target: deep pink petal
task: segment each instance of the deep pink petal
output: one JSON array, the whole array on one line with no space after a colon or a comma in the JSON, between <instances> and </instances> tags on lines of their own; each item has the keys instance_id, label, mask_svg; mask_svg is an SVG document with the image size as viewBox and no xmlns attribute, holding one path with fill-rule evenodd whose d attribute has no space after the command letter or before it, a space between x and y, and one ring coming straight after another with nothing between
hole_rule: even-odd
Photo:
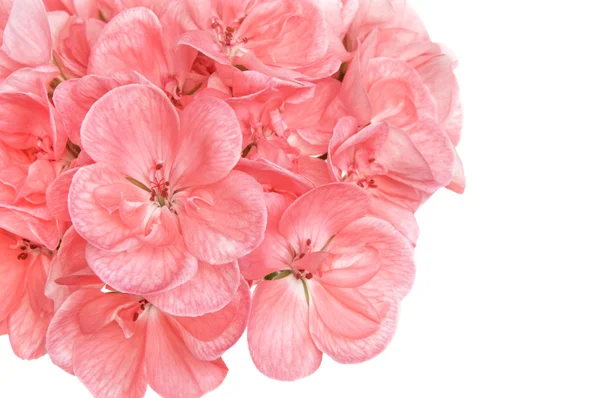
<instances>
[{"instance_id":1,"label":"deep pink petal","mask_svg":"<svg viewBox=\"0 0 600 398\"><path fill-rule=\"evenodd\" d=\"M145 296L145 298L165 312L176 316L195 317L220 310L234 299L240 279L240 274L237 262L220 265L212 265L198 261L198 270L194 278L187 282L172 289L159 293Z\"/></svg>"},{"instance_id":2,"label":"deep pink petal","mask_svg":"<svg viewBox=\"0 0 600 398\"><path fill-rule=\"evenodd\" d=\"M245 255L258 246L263 239L267 218L262 187L252 177L237 171L232 171L226 178L217 183L186 192L185 209L179 212L182 231L187 247L199 260L213 264L221 264L233 261Z\"/></svg>"},{"instance_id":3,"label":"deep pink petal","mask_svg":"<svg viewBox=\"0 0 600 398\"><path fill-rule=\"evenodd\" d=\"M292 277L288 277L281 280L260 282L254 293L248 328L248 342L251 356L257 368L264 374L277 380L292 381L311 375L319 368L322 358L322 353L317 349L310 336L308 328L309 305L306 300L301 282L296 280Z\"/></svg>"}]
</instances>

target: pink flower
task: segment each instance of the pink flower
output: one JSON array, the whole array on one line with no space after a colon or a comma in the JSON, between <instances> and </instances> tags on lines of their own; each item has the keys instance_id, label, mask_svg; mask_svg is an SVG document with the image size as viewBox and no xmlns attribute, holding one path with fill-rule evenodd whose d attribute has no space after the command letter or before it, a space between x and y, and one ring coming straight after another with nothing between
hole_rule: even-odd
<instances>
[{"instance_id":1,"label":"pink flower","mask_svg":"<svg viewBox=\"0 0 600 398\"><path fill-rule=\"evenodd\" d=\"M75 230L88 242L86 257L92 270L105 282L120 292L143 295L165 310L178 315L194 316L219 309L229 302L237 287L239 276L236 260L254 249L262 240L266 222L266 212L260 184L246 174L232 170L240 157L241 147L241 132L233 111L221 100L201 95L179 114L163 92L151 86L134 84L114 89L97 101L88 114L82 126L81 137L82 146L97 163L80 169L75 174L69 195L69 210Z\"/></svg>"},{"instance_id":2,"label":"pink flower","mask_svg":"<svg viewBox=\"0 0 600 398\"><path fill-rule=\"evenodd\" d=\"M46 203L46 191L56 178L71 162L73 155L67 148L67 139L60 119L48 98L44 81L37 73L30 70L22 70L10 76L0 88L0 174L0 227L30 240L39 242L51 249L56 248L64 229L64 224L55 218ZM36 91L21 91L19 85L26 89Z\"/></svg>"},{"instance_id":3,"label":"pink flower","mask_svg":"<svg viewBox=\"0 0 600 398\"><path fill-rule=\"evenodd\" d=\"M96 287L84 287L76 291L65 301L52 320L47 335L48 352L52 361L66 371L78 377L95 397L143 397L148 385L163 397L198 397L217 388L223 381L228 371L220 356L238 340L245 330L250 302L249 286L242 280L232 301L220 311L193 318L176 317L163 312L144 297L100 290Z\"/></svg>"},{"instance_id":4,"label":"pink flower","mask_svg":"<svg viewBox=\"0 0 600 398\"><path fill-rule=\"evenodd\" d=\"M451 181L455 166L455 152L451 141L439 122L436 101L418 73L411 65L399 59L377 56L374 47L370 41L374 39L375 31L369 38L368 42L361 46L355 58L351 63L342 84L341 97L350 114L355 117L359 128L384 122L390 125L389 138L393 144L388 145L388 150L395 152L395 157L405 165L396 171L400 174L396 178L416 193L405 207L413 210L440 188L447 186ZM349 136L347 131L343 136Z\"/></svg>"},{"instance_id":5,"label":"pink flower","mask_svg":"<svg viewBox=\"0 0 600 398\"><path fill-rule=\"evenodd\" d=\"M248 329L248 338L251 355L258 369L269 377L284 380L295 380L312 374L320 365L323 352L342 363L354 363L367 360L381 352L392 338L397 320L399 302L411 289L414 273L411 244L386 221L365 216L369 205L368 195L358 187L346 184L331 184L316 189L293 201L282 197L269 203L269 217L275 224L268 228L266 240L253 254L245 275L255 278L259 275L265 276L265 280L259 283L254 293Z\"/></svg>"},{"instance_id":6,"label":"pink flower","mask_svg":"<svg viewBox=\"0 0 600 398\"><path fill-rule=\"evenodd\" d=\"M185 34L180 42L196 49L221 64L241 66L272 76L288 79L312 79L325 77L335 73L342 61L330 56L333 50L330 46L328 27L323 10L308 0L261 0L253 1L245 0L232 2L223 0L188 0L191 12L198 29Z\"/></svg>"},{"instance_id":7,"label":"pink flower","mask_svg":"<svg viewBox=\"0 0 600 398\"><path fill-rule=\"evenodd\" d=\"M0 83L12 73L21 68L30 67L47 66L51 63L52 39L49 24L43 0L10 0L5 2L8 7L0 11Z\"/></svg>"},{"instance_id":8,"label":"pink flower","mask_svg":"<svg viewBox=\"0 0 600 398\"><path fill-rule=\"evenodd\" d=\"M188 75L197 56L197 51L185 46L176 47L179 36L186 30L194 26L190 18L186 18L185 7L181 2L174 2L160 17L148 8L138 7L125 10L117 15L106 25L91 51L88 70L88 74L111 77L117 72L130 72L134 71L140 74L158 87L164 90L175 103L179 103L183 96L191 93L183 91Z\"/></svg>"},{"instance_id":9,"label":"pink flower","mask_svg":"<svg viewBox=\"0 0 600 398\"><path fill-rule=\"evenodd\" d=\"M43 356L46 352L45 338L47 329L53 314L54 309L52 301L44 297L44 287L46 282L50 260L52 253L39 243L24 239L0 229L0 323L5 329L0 326L0 334L8 333L13 350L18 357L24 359L35 359Z\"/></svg>"}]
</instances>

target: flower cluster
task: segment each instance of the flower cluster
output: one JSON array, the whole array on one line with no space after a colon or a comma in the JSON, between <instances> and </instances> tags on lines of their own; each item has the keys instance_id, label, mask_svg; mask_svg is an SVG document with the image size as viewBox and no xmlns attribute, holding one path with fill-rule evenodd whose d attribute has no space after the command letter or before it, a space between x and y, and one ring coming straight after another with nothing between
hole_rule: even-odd
<instances>
[{"instance_id":1,"label":"flower cluster","mask_svg":"<svg viewBox=\"0 0 600 398\"><path fill-rule=\"evenodd\" d=\"M97 397L142 397L149 386L163 397L198 397L220 386L228 371L221 357L247 331L250 354L259 371L274 379L297 380L318 370L324 353L340 363L359 363L380 354L394 335L400 303L410 290L414 276L413 251L419 235L414 213L436 190L447 188L460 193L465 188L462 167L455 149L460 137L461 111L452 55L431 40L416 14L400 0L4 0L0 6L0 334L8 334L15 354L26 360L49 354L53 363L77 377Z\"/></svg>"}]
</instances>

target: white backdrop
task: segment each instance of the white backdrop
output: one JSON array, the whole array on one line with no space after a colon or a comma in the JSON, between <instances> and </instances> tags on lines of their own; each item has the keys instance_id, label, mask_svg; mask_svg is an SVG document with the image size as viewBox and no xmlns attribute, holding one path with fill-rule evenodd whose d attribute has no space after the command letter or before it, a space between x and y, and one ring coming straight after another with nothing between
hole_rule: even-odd
<instances>
[{"instance_id":1,"label":"white backdrop","mask_svg":"<svg viewBox=\"0 0 600 398\"><path fill-rule=\"evenodd\" d=\"M351 366L339 365L328 359L313 377L291 384L269 380L256 371L248 354L245 337L224 357L231 370L223 386L209 396L215 398L246 396L266 398L346 397L417 398L426 397L501 398L557 397L600 398L600 192L598 188L600 165L600 44L599 8L594 0L515 0L493 1L463 0L412 0L413 6L420 12L434 39L450 46L460 59L459 75L466 117L461 151L469 185L463 197L447 192L439 194L417 214L423 231L417 250L418 275L414 290L404 302L398 334L386 352L368 363ZM90 396L75 378L54 367L47 358L26 364L13 357L7 337L0 338L0 397L32 397L65 398Z\"/></svg>"}]
</instances>

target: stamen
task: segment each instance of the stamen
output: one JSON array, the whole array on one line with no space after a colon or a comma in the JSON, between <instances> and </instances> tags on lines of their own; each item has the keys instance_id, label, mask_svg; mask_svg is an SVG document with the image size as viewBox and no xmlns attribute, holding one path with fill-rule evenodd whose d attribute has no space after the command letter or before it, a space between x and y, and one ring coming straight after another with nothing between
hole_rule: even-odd
<instances>
[{"instance_id":1,"label":"stamen","mask_svg":"<svg viewBox=\"0 0 600 398\"><path fill-rule=\"evenodd\" d=\"M133 317L133 321L136 322L139 318L139 313L135 312L137 313L134 313Z\"/></svg>"},{"instance_id":2,"label":"stamen","mask_svg":"<svg viewBox=\"0 0 600 398\"><path fill-rule=\"evenodd\" d=\"M313 274L312 273L308 273L305 277L308 281L309 280L313 278Z\"/></svg>"},{"instance_id":3,"label":"stamen","mask_svg":"<svg viewBox=\"0 0 600 398\"><path fill-rule=\"evenodd\" d=\"M307 239L306 244L308 246L310 246L312 242L311 239Z\"/></svg>"},{"instance_id":4,"label":"stamen","mask_svg":"<svg viewBox=\"0 0 600 398\"><path fill-rule=\"evenodd\" d=\"M305 253L300 253L298 258L301 259L305 256Z\"/></svg>"},{"instance_id":5,"label":"stamen","mask_svg":"<svg viewBox=\"0 0 600 398\"><path fill-rule=\"evenodd\" d=\"M28 253L21 253L16 257L20 260L26 260L28 257Z\"/></svg>"}]
</instances>

